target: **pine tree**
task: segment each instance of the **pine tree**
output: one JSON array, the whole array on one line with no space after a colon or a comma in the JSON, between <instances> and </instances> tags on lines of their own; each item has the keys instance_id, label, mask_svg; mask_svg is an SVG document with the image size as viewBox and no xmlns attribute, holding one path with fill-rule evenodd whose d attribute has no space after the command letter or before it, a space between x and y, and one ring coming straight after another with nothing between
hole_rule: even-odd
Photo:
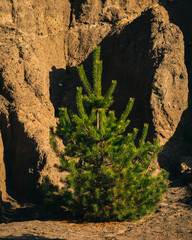
<instances>
[{"instance_id":1,"label":"pine tree","mask_svg":"<svg viewBox=\"0 0 192 240\"><path fill-rule=\"evenodd\" d=\"M131 133L125 133L130 121L128 117L135 101L131 97L125 110L118 120L115 116L115 112L109 109L114 101L112 95L115 89L117 82L113 80L109 89L103 97L102 92L101 82L102 72L102 62L100 59L100 47L96 47L93 52L93 84L91 85L86 76L83 65L81 65L77 68L83 87L77 87L76 101L78 114L74 113L66 108L61 108L56 132L52 131L51 141L53 148L60 158L62 165L69 173L67 179L68 189L63 190L63 197L65 201L65 206L74 216L89 220L101 221L112 220L117 220L121 221L126 220L137 219L149 213L155 209L155 205L160 201L162 194L168 188L165 179L167 174L164 170L156 177L151 176L155 169L150 169L151 164L157 156L161 149L157 140L152 143L145 141L147 136L148 129L148 125L145 124L139 141L137 145L134 143L138 133L138 129L134 128ZM63 140L65 147L65 153L60 154L56 145L55 136L59 136Z\"/></svg>"}]
</instances>

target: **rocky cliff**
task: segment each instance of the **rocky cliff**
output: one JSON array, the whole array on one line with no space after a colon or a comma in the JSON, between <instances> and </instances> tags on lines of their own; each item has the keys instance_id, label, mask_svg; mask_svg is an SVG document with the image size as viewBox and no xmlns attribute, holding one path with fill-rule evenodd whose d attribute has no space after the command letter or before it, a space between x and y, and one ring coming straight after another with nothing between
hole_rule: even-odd
<instances>
[{"instance_id":1,"label":"rocky cliff","mask_svg":"<svg viewBox=\"0 0 192 240\"><path fill-rule=\"evenodd\" d=\"M0 65L0 187L4 200L8 194L16 198L32 199L39 183L44 175L48 174L55 183L60 184L61 177L53 166L58 161L49 144L49 132L50 126L55 126L59 106L74 107L75 90L79 82L75 67L84 62L88 75L90 75L91 59L91 53L94 46L101 44L104 69L103 78L105 89L108 85L111 79L118 80L118 85L113 108L117 110L117 114L121 113L125 106L129 97L135 97L136 101L131 117L133 126L141 127L144 122L150 122L150 138L157 137L163 146L173 136L181 119L182 114L188 105L188 75L185 60L184 38L180 27L170 22L169 15L165 8L154 0L127 0L85 0L81 1L71 0L31 0L27 1L21 0L1 0L0 5L0 46L1 50Z\"/></svg>"}]
</instances>

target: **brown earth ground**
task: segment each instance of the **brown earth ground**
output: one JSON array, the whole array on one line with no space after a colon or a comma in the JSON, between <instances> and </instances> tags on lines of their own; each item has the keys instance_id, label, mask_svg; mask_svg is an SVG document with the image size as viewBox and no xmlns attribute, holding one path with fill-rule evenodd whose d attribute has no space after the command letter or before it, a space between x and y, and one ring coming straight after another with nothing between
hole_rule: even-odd
<instances>
[{"instance_id":1,"label":"brown earth ground","mask_svg":"<svg viewBox=\"0 0 192 240\"><path fill-rule=\"evenodd\" d=\"M191 194L187 188L182 186L178 182L174 182L167 193L164 195L163 200L158 206L156 212L147 217L146 217L139 221L133 222L125 222L121 223L117 222L107 223L78 223L66 221L33 220L7 223L0 224L0 239L2 240L6 239L19 240L31 240L35 239L39 240L50 239L55 240L59 239L68 240L82 240L86 239L93 240L122 240L126 239L133 240L162 240L166 239L173 240L188 240L192 239L192 203Z\"/></svg>"}]
</instances>

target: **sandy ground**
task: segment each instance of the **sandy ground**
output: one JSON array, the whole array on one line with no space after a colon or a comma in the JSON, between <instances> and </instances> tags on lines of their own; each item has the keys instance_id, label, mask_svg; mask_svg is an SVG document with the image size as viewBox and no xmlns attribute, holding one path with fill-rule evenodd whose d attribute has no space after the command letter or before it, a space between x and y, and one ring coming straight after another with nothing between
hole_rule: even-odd
<instances>
[{"instance_id":1,"label":"sandy ground","mask_svg":"<svg viewBox=\"0 0 192 240\"><path fill-rule=\"evenodd\" d=\"M120 223L116 222L110 223L76 223L65 221L39 221L39 220L4 223L0 224L0 239L2 240L6 239L19 240L47 240L45 239L57 240L61 239L66 240L125 240L162 240L166 239L173 240L192 240L192 197L186 187L182 187L172 186L164 196L162 201L157 208L157 211L149 216L142 219L142 220L135 222L126 222Z\"/></svg>"}]
</instances>

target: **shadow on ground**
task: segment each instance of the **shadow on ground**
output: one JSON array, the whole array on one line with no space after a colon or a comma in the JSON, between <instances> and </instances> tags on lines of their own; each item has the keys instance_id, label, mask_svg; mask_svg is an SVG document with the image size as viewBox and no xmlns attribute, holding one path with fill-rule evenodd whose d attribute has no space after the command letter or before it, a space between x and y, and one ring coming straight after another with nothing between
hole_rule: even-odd
<instances>
[{"instance_id":1,"label":"shadow on ground","mask_svg":"<svg viewBox=\"0 0 192 240\"><path fill-rule=\"evenodd\" d=\"M12 240L67 240L63 238L64 239L56 238L47 238L39 236L37 236L29 234L25 234L23 235L18 237L12 236L13 235L6 237L0 239L3 240L9 240L7 239Z\"/></svg>"}]
</instances>

